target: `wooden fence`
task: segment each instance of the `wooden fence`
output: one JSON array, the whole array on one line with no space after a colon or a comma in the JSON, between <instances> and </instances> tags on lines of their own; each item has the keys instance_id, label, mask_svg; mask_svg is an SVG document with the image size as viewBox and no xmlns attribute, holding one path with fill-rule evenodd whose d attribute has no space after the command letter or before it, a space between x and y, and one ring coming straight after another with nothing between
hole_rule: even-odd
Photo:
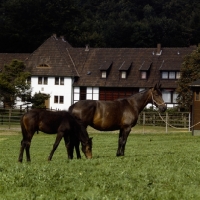
<instances>
[{"instance_id":1,"label":"wooden fence","mask_svg":"<svg viewBox=\"0 0 200 200\"><path fill-rule=\"evenodd\" d=\"M138 124L142 125L157 126L166 126L166 128L169 126L171 126L179 128L187 128L189 129L191 123L190 114L189 112L179 112L171 114L172 113L165 112L164 114L160 114L159 116L158 112L143 112L139 115ZM26 112L27 112L27 109L0 109L0 127L3 126L8 126L8 128L15 125L19 125L21 116Z\"/></svg>"}]
</instances>

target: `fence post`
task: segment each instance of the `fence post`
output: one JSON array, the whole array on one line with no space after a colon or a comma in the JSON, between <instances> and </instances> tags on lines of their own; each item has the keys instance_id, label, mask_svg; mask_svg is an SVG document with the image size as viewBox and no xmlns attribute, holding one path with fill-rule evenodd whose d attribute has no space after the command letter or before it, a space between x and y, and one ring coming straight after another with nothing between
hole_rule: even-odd
<instances>
[{"instance_id":1,"label":"fence post","mask_svg":"<svg viewBox=\"0 0 200 200\"><path fill-rule=\"evenodd\" d=\"M166 112L166 134L168 131L168 112Z\"/></svg>"},{"instance_id":2,"label":"fence post","mask_svg":"<svg viewBox=\"0 0 200 200\"><path fill-rule=\"evenodd\" d=\"M189 113L189 124L188 131L190 131L190 126L191 126L190 122L191 118L190 120L191 116L190 111Z\"/></svg>"},{"instance_id":3,"label":"fence post","mask_svg":"<svg viewBox=\"0 0 200 200\"><path fill-rule=\"evenodd\" d=\"M11 109L9 109L9 128L10 130L10 125L11 113Z\"/></svg>"},{"instance_id":4,"label":"fence post","mask_svg":"<svg viewBox=\"0 0 200 200\"><path fill-rule=\"evenodd\" d=\"M3 114L1 114L1 123L3 126Z\"/></svg>"},{"instance_id":5,"label":"fence post","mask_svg":"<svg viewBox=\"0 0 200 200\"><path fill-rule=\"evenodd\" d=\"M186 128L186 116L184 114L183 117L184 128Z\"/></svg>"},{"instance_id":6,"label":"fence post","mask_svg":"<svg viewBox=\"0 0 200 200\"><path fill-rule=\"evenodd\" d=\"M145 119L145 112L143 112L143 133L144 135L144 131Z\"/></svg>"}]
</instances>

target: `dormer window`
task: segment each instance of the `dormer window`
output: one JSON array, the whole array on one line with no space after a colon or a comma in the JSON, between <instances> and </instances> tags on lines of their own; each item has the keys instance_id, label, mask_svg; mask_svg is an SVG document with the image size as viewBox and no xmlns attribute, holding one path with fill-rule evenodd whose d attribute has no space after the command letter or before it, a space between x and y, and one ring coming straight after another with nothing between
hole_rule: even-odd
<instances>
[{"instance_id":1,"label":"dormer window","mask_svg":"<svg viewBox=\"0 0 200 200\"><path fill-rule=\"evenodd\" d=\"M48 68L50 66L44 63L41 64L36 67L43 68Z\"/></svg>"},{"instance_id":2,"label":"dormer window","mask_svg":"<svg viewBox=\"0 0 200 200\"><path fill-rule=\"evenodd\" d=\"M140 72L141 78L142 79L147 79L147 71L142 71Z\"/></svg>"},{"instance_id":3,"label":"dormer window","mask_svg":"<svg viewBox=\"0 0 200 200\"><path fill-rule=\"evenodd\" d=\"M140 72L140 78L144 80L148 79L149 73L150 75L150 71L152 64L152 62L147 60L148 61L143 61L143 63L141 65L140 70L139 68Z\"/></svg>"},{"instance_id":4,"label":"dormer window","mask_svg":"<svg viewBox=\"0 0 200 200\"><path fill-rule=\"evenodd\" d=\"M101 76L102 78L106 78L106 74L107 76L106 71L102 71Z\"/></svg>"},{"instance_id":5,"label":"dormer window","mask_svg":"<svg viewBox=\"0 0 200 200\"><path fill-rule=\"evenodd\" d=\"M121 77L122 79L126 79L126 75L127 75L126 71L122 71L121 73Z\"/></svg>"},{"instance_id":6,"label":"dormer window","mask_svg":"<svg viewBox=\"0 0 200 200\"><path fill-rule=\"evenodd\" d=\"M132 66L132 62L128 61L123 61L119 68L120 76L121 79L126 79L128 76L130 72Z\"/></svg>"},{"instance_id":7,"label":"dormer window","mask_svg":"<svg viewBox=\"0 0 200 200\"><path fill-rule=\"evenodd\" d=\"M172 71L161 71L161 78L164 79L172 79L173 80L181 78L180 77L180 72Z\"/></svg>"},{"instance_id":8,"label":"dormer window","mask_svg":"<svg viewBox=\"0 0 200 200\"><path fill-rule=\"evenodd\" d=\"M106 78L109 76L109 73L111 69L113 63L110 61L104 61L99 69L100 69L101 73L101 78L105 79Z\"/></svg>"}]
</instances>

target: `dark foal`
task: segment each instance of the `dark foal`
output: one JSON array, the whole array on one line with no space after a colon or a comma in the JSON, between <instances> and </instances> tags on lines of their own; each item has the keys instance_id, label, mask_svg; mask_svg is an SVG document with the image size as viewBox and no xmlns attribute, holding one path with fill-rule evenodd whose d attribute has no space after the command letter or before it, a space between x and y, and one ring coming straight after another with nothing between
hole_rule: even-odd
<instances>
[{"instance_id":1,"label":"dark foal","mask_svg":"<svg viewBox=\"0 0 200 200\"><path fill-rule=\"evenodd\" d=\"M76 118L66 111L60 111L54 112L41 109L33 109L24 114L21 119L21 127L23 138L21 144L20 152L18 161L22 163L24 148L26 152L27 161L30 161L30 147L32 138L35 132L41 131L45 133L52 134L58 133L52 150L47 160L51 160L53 155L59 144L63 137L64 138L65 144L67 151L69 159L73 159L73 152L74 146L77 154L77 158L81 158L79 148L79 144L81 143L83 152L87 158L92 158L92 138L89 138L88 134L85 128L81 123L81 121Z\"/></svg>"}]
</instances>

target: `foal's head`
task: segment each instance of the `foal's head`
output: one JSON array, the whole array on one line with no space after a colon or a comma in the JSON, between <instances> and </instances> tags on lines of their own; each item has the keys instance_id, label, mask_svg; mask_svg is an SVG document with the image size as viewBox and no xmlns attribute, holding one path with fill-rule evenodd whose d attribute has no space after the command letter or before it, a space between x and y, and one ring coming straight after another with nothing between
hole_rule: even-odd
<instances>
[{"instance_id":1,"label":"foal's head","mask_svg":"<svg viewBox=\"0 0 200 200\"><path fill-rule=\"evenodd\" d=\"M151 93L152 97L152 103L157 107L158 107L161 112L164 112L167 108L167 107L162 97L162 94L160 90L161 86L160 84L156 84L152 90L152 95Z\"/></svg>"},{"instance_id":2,"label":"foal's head","mask_svg":"<svg viewBox=\"0 0 200 200\"><path fill-rule=\"evenodd\" d=\"M86 158L90 158L88 159L92 158L92 138L89 138L87 142L82 143L82 150L86 157Z\"/></svg>"}]
</instances>

